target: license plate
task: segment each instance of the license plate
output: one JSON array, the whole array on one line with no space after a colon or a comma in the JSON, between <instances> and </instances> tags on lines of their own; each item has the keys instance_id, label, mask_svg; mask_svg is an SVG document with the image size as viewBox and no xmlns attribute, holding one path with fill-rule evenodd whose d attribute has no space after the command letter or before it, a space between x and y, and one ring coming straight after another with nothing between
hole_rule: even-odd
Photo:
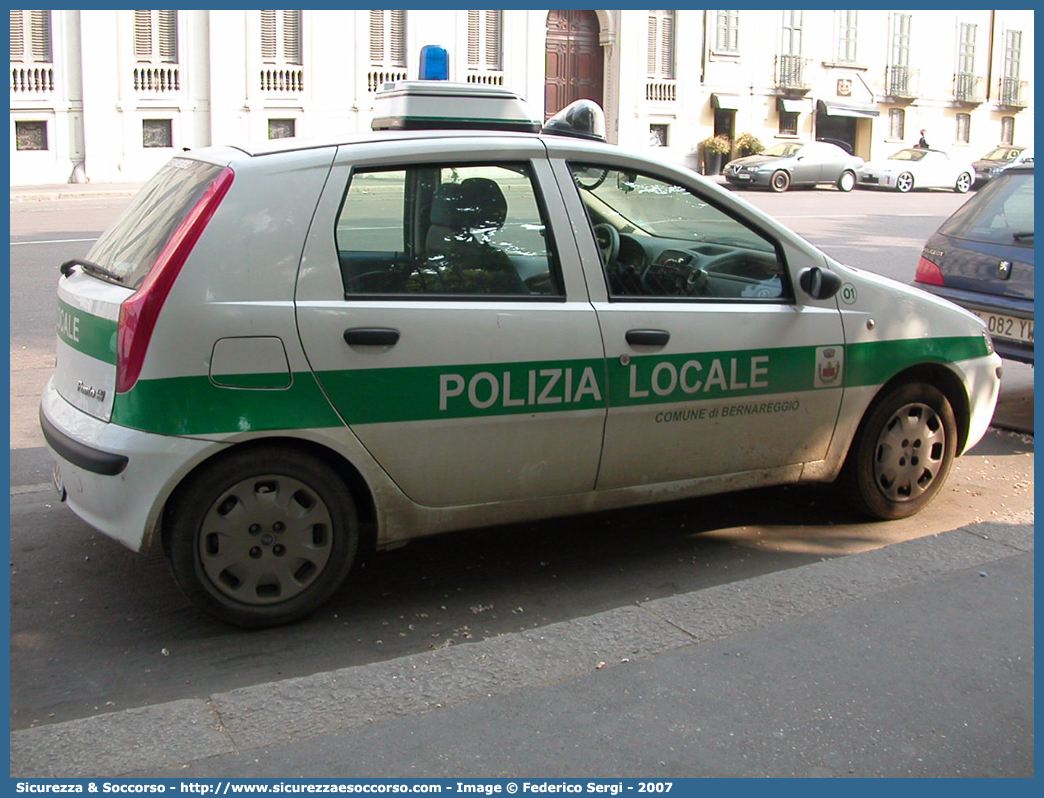
<instances>
[{"instance_id":1,"label":"license plate","mask_svg":"<svg viewBox=\"0 0 1044 798\"><path fill-rule=\"evenodd\" d=\"M740 180L751 180L751 175L747 174L740 173L735 175L736 178Z\"/></svg>"},{"instance_id":2,"label":"license plate","mask_svg":"<svg viewBox=\"0 0 1044 798\"><path fill-rule=\"evenodd\" d=\"M980 311L972 311L985 321L992 336L1030 344L1034 343L1034 320L1020 318Z\"/></svg>"}]
</instances>

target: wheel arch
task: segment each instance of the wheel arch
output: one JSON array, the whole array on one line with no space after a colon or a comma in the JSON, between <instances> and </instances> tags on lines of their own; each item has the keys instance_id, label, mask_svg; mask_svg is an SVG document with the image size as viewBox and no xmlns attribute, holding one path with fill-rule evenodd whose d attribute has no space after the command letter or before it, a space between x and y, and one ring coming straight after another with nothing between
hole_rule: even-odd
<instances>
[{"instance_id":1,"label":"wheel arch","mask_svg":"<svg viewBox=\"0 0 1044 798\"><path fill-rule=\"evenodd\" d=\"M949 368L941 363L923 363L906 369L898 373L881 386L864 411L859 425L860 429L880 402L899 385L919 382L931 385L943 393L952 408L958 431L956 451L958 455L963 453L968 437L970 425L970 405L967 393L959 377Z\"/></svg>"},{"instance_id":2,"label":"wheel arch","mask_svg":"<svg viewBox=\"0 0 1044 798\"><path fill-rule=\"evenodd\" d=\"M321 443L288 436L272 436L254 439L222 448L195 465L189 472L185 474L167 498L160 515L160 537L164 554L170 555L170 525L167 520L170 509L178 500L185 487L199 471L210 466L215 462L246 450L265 448L275 445L305 453L326 465L345 486L354 501L360 532L358 556L365 556L375 550L378 530L376 503L372 492L361 473L354 464L342 455Z\"/></svg>"}]
</instances>

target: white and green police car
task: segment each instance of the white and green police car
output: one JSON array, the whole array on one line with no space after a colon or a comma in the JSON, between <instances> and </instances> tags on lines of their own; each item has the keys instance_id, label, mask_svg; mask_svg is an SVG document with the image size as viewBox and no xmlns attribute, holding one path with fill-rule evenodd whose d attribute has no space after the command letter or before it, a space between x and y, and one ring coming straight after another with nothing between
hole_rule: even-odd
<instances>
[{"instance_id":1,"label":"white and green police car","mask_svg":"<svg viewBox=\"0 0 1044 798\"><path fill-rule=\"evenodd\" d=\"M325 142L278 140L256 149L216 147L184 153L163 167L86 256L64 264L59 282L58 364L41 403L41 425L57 461L55 479L64 500L88 523L137 551L161 540L179 585L200 607L232 623L256 627L292 621L322 605L344 581L360 548L384 548L433 533L791 482L842 480L857 507L880 519L912 515L937 495L955 458L985 434L997 399L1001 364L980 319L915 289L839 264L741 199L684 169L620 150L597 138L605 124L596 105L580 102L540 129L518 98L503 90L411 81L386 89L373 134Z\"/></svg>"}]
</instances>

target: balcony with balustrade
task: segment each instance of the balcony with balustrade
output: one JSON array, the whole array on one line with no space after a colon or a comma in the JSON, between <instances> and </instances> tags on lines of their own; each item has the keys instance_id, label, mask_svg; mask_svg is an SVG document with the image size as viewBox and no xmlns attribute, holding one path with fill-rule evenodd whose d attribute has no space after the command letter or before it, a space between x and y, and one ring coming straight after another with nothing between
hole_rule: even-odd
<instances>
[{"instance_id":1,"label":"balcony with balustrade","mask_svg":"<svg viewBox=\"0 0 1044 798\"><path fill-rule=\"evenodd\" d=\"M985 102L985 79L972 73L960 72L954 75L953 84L953 99L955 103L964 106L974 106Z\"/></svg>"},{"instance_id":2,"label":"balcony with balustrade","mask_svg":"<svg viewBox=\"0 0 1044 798\"><path fill-rule=\"evenodd\" d=\"M52 98L55 90L55 69L53 64L47 63L25 63L11 62L11 104L13 108L24 101L41 100L48 100Z\"/></svg>"},{"instance_id":3,"label":"balcony with balustrade","mask_svg":"<svg viewBox=\"0 0 1044 798\"><path fill-rule=\"evenodd\" d=\"M1028 106L1026 98L1028 94L1028 81L1022 81L1017 78L1005 77L1000 79L997 100L998 104L1004 107L1016 109L1022 109Z\"/></svg>"},{"instance_id":4,"label":"balcony with balustrade","mask_svg":"<svg viewBox=\"0 0 1044 798\"><path fill-rule=\"evenodd\" d=\"M776 56L776 88L788 95L804 95L811 89L810 68L811 59L807 59L800 55L786 54Z\"/></svg>"},{"instance_id":5,"label":"balcony with balustrade","mask_svg":"<svg viewBox=\"0 0 1044 798\"><path fill-rule=\"evenodd\" d=\"M920 71L903 65L893 65L886 68L885 79L885 96L889 102L898 103L909 103L921 96L920 87Z\"/></svg>"}]
</instances>

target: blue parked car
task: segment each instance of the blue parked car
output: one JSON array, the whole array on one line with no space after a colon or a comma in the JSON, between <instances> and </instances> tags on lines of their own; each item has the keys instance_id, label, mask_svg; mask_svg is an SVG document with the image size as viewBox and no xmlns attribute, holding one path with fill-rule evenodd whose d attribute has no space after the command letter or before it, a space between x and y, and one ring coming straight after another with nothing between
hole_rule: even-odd
<instances>
[{"instance_id":1,"label":"blue parked car","mask_svg":"<svg viewBox=\"0 0 1044 798\"><path fill-rule=\"evenodd\" d=\"M1034 169L1031 164L1011 166L995 177L952 215L927 241L918 264L915 282L918 287L954 302L979 315L987 324L1002 357L1032 364L1034 360L1033 328L1034 324L1033 287L1034 254Z\"/></svg>"}]
</instances>

